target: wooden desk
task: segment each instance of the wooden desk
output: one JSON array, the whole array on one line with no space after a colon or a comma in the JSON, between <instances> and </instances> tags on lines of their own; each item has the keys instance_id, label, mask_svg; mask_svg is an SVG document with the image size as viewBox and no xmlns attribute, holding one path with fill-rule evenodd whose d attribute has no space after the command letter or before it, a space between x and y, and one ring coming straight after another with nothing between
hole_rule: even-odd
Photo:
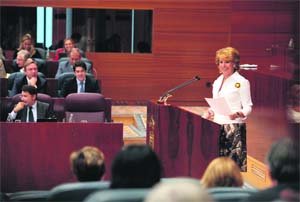
<instances>
[{"instance_id":1,"label":"wooden desk","mask_svg":"<svg viewBox=\"0 0 300 202\"><path fill-rule=\"evenodd\" d=\"M105 179L110 179L110 166L113 158L123 145L123 124L117 123L9 123L1 122L0 152L1 166L1 192L11 192L27 190L49 189L58 184L77 180L72 174L69 161L69 156L72 151L77 150L87 145L95 146L101 149L105 155L106 172Z\"/></svg>"}]
</instances>

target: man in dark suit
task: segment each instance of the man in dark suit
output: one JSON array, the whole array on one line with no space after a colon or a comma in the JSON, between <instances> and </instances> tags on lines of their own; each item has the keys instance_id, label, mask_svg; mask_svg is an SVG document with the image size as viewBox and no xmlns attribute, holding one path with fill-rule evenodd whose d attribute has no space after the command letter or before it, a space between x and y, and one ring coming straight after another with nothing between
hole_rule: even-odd
<instances>
[{"instance_id":1,"label":"man in dark suit","mask_svg":"<svg viewBox=\"0 0 300 202\"><path fill-rule=\"evenodd\" d=\"M38 93L46 93L46 86L47 80L42 77L38 75L38 68L37 64L32 58L28 58L25 63L24 66L24 75L15 79L12 90L11 96L13 96L19 93L21 93L22 86L25 85L30 85L36 87Z\"/></svg>"},{"instance_id":2,"label":"man in dark suit","mask_svg":"<svg viewBox=\"0 0 300 202\"><path fill-rule=\"evenodd\" d=\"M75 75L75 76L69 80L68 80L63 84L62 91L61 95L65 97L69 94L74 93L82 93L86 92L95 93L100 93L99 84L98 86L98 81L93 78L87 76L86 73L87 68L85 63L82 61L76 61L73 68Z\"/></svg>"},{"instance_id":3,"label":"man in dark suit","mask_svg":"<svg viewBox=\"0 0 300 202\"><path fill-rule=\"evenodd\" d=\"M49 104L43 102L37 101L37 90L38 89L33 86L27 85L22 86L21 100L14 108L11 113L10 112L7 118L7 121L12 121L17 119L22 121L20 122L35 122L38 120L36 119L41 119L48 118L50 114Z\"/></svg>"}]
</instances>

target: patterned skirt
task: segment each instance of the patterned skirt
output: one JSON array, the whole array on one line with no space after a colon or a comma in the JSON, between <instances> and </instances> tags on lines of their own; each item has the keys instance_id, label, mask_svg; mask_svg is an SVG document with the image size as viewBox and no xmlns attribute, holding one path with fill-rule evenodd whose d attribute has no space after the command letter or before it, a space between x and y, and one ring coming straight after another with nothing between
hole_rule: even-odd
<instances>
[{"instance_id":1,"label":"patterned skirt","mask_svg":"<svg viewBox=\"0 0 300 202\"><path fill-rule=\"evenodd\" d=\"M236 123L232 124L226 124L222 125L221 129L221 133L219 139L220 150L219 153L220 156L227 156L233 159L237 164L240 168L242 172L246 172L247 170L247 157L246 136L246 124L244 123Z\"/></svg>"}]
</instances>

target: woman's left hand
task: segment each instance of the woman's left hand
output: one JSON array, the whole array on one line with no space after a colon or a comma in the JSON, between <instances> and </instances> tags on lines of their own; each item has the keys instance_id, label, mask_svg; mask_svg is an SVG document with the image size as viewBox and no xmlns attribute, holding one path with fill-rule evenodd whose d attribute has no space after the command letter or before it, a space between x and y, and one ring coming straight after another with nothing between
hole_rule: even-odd
<instances>
[{"instance_id":1,"label":"woman's left hand","mask_svg":"<svg viewBox=\"0 0 300 202\"><path fill-rule=\"evenodd\" d=\"M241 112L236 112L230 115L229 116L231 120L233 120L237 118L243 118L246 116Z\"/></svg>"}]
</instances>

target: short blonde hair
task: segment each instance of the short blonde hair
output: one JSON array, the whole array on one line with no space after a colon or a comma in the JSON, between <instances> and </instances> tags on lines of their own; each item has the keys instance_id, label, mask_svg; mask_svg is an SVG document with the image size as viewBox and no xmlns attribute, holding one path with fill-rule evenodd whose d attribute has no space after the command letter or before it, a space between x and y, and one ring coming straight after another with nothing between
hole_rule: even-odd
<instances>
[{"instance_id":1,"label":"short blonde hair","mask_svg":"<svg viewBox=\"0 0 300 202\"><path fill-rule=\"evenodd\" d=\"M104 162L105 158L103 153L98 148L91 146L86 146L81 149L77 151L72 152L70 156L70 160L71 168L73 172L76 176L79 181L93 181L100 180L103 175L105 171L105 166Z\"/></svg>"},{"instance_id":2,"label":"short blonde hair","mask_svg":"<svg viewBox=\"0 0 300 202\"><path fill-rule=\"evenodd\" d=\"M206 169L204 174L202 177L201 182L206 188L217 187L241 187L243 184L243 179L238 166L231 158L227 157L218 157L211 162Z\"/></svg>"},{"instance_id":3,"label":"short blonde hair","mask_svg":"<svg viewBox=\"0 0 300 202\"><path fill-rule=\"evenodd\" d=\"M235 70L239 70L240 66L239 67L240 61L240 56L239 51L232 47L225 47L227 48L223 48L216 51L216 55L215 60L216 64L218 65L221 60L223 60L227 62L233 62L235 66Z\"/></svg>"}]
</instances>

